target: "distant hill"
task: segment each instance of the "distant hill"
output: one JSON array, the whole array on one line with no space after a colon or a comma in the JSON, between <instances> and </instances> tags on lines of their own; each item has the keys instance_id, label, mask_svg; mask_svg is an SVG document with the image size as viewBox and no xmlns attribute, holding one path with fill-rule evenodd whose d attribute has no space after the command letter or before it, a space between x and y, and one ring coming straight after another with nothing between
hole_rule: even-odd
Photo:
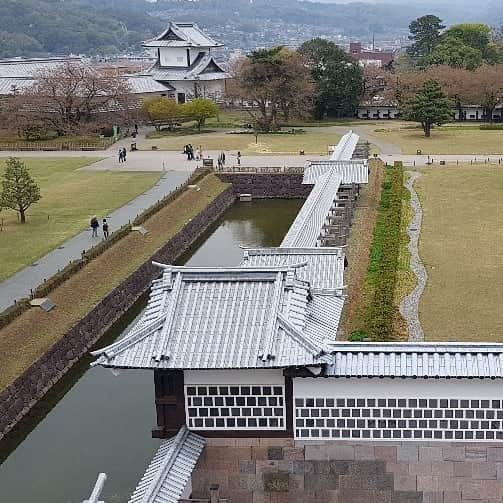
<instances>
[{"instance_id":1,"label":"distant hill","mask_svg":"<svg viewBox=\"0 0 503 503\"><path fill-rule=\"evenodd\" d=\"M0 0L0 57L27 56L38 56L52 54L84 53L89 54L108 54L129 50L139 46L140 42L158 32L164 24L147 13L146 3L142 1L123 0L112 2L108 0L82 2L78 0Z\"/></svg>"}]
</instances>

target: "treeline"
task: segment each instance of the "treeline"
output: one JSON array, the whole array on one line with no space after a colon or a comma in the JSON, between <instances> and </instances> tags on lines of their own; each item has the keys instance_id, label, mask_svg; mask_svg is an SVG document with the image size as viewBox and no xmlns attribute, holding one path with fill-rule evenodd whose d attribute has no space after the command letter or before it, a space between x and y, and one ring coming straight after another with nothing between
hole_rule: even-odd
<instances>
[{"instance_id":1,"label":"treeline","mask_svg":"<svg viewBox=\"0 0 503 503\"><path fill-rule=\"evenodd\" d=\"M93 6L79 0L70 0L63 2L51 0L1 0L0 5L0 57L35 56L44 56L50 54L112 54L140 47L141 41L159 32L165 24L149 14L144 9L125 2L100 2Z\"/></svg>"}]
</instances>

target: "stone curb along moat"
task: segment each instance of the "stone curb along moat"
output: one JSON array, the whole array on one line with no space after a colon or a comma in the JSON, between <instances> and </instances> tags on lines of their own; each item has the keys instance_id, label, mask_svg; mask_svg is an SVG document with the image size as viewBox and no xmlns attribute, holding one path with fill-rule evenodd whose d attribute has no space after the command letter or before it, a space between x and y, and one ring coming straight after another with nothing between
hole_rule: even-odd
<instances>
[{"instance_id":1,"label":"stone curb along moat","mask_svg":"<svg viewBox=\"0 0 503 503\"><path fill-rule=\"evenodd\" d=\"M152 266L152 261L173 263L199 239L236 200L236 195L243 192L252 193L255 198L292 198L307 197L311 187L302 185L302 175L291 174L273 175L249 174L221 175L221 180L232 184L219 195L141 266L101 300L92 310L77 323L56 343L21 375L0 393L0 440L11 430L90 349L135 303L148 289L151 283L159 274L159 268Z\"/></svg>"}]
</instances>

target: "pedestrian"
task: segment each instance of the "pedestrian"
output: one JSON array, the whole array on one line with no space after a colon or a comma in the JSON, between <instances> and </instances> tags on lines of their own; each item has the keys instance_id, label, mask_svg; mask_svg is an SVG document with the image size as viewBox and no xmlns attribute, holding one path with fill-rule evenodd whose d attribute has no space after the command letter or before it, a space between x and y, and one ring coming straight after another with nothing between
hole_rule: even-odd
<instances>
[{"instance_id":1,"label":"pedestrian","mask_svg":"<svg viewBox=\"0 0 503 503\"><path fill-rule=\"evenodd\" d=\"M119 148L118 155L119 164L120 163L124 162L123 161L123 152L122 148Z\"/></svg>"},{"instance_id":2,"label":"pedestrian","mask_svg":"<svg viewBox=\"0 0 503 503\"><path fill-rule=\"evenodd\" d=\"M127 152L126 148L124 147L123 146L122 151L123 162L126 162Z\"/></svg>"},{"instance_id":3,"label":"pedestrian","mask_svg":"<svg viewBox=\"0 0 503 503\"><path fill-rule=\"evenodd\" d=\"M240 165L241 161L241 153L239 150L237 153L237 164Z\"/></svg>"},{"instance_id":4,"label":"pedestrian","mask_svg":"<svg viewBox=\"0 0 503 503\"><path fill-rule=\"evenodd\" d=\"M225 157L225 152L222 152L221 156L222 158L222 165L225 165L226 155Z\"/></svg>"},{"instance_id":5,"label":"pedestrian","mask_svg":"<svg viewBox=\"0 0 503 503\"><path fill-rule=\"evenodd\" d=\"M193 147L190 143L188 146L189 156L189 160L194 160L194 152Z\"/></svg>"},{"instance_id":6,"label":"pedestrian","mask_svg":"<svg viewBox=\"0 0 503 503\"><path fill-rule=\"evenodd\" d=\"M103 231L104 239L107 240L109 236L109 226L106 219L103 219L102 226Z\"/></svg>"},{"instance_id":7,"label":"pedestrian","mask_svg":"<svg viewBox=\"0 0 503 503\"><path fill-rule=\"evenodd\" d=\"M217 162L219 171L220 170L222 169L222 157L221 153L218 157Z\"/></svg>"},{"instance_id":8,"label":"pedestrian","mask_svg":"<svg viewBox=\"0 0 503 503\"><path fill-rule=\"evenodd\" d=\"M138 134L138 128L139 130L138 125L138 124L135 123L134 125L135 133Z\"/></svg>"},{"instance_id":9,"label":"pedestrian","mask_svg":"<svg viewBox=\"0 0 503 503\"><path fill-rule=\"evenodd\" d=\"M196 150L196 160L200 160L200 153L201 155L200 147L197 147Z\"/></svg>"},{"instance_id":10,"label":"pedestrian","mask_svg":"<svg viewBox=\"0 0 503 503\"><path fill-rule=\"evenodd\" d=\"M203 149L201 145L200 145L198 149L199 149L199 155L201 160L202 160L204 156L203 153Z\"/></svg>"},{"instance_id":11,"label":"pedestrian","mask_svg":"<svg viewBox=\"0 0 503 503\"><path fill-rule=\"evenodd\" d=\"M99 223L97 218L95 214L91 219L90 224L90 225L92 229L92 236L93 238L98 237L98 233Z\"/></svg>"}]
</instances>

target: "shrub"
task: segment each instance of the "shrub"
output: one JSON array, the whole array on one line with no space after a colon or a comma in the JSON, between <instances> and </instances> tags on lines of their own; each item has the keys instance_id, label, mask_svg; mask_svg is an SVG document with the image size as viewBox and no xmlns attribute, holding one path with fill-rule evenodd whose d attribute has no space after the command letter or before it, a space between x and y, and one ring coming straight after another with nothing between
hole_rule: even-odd
<instances>
[{"instance_id":1,"label":"shrub","mask_svg":"<svg viewBox=\"0 0 503 503\"><path fill-rule=\"evenodd\" d=\"M364 330L358 329L359 330L354 330L350 335L348 340L351 342L362 342L368 339L368 335Z\"/></svg>"},{"instance_id":2,"label":"shrub","mask_svg":"<svg viewBox=\"0 0 503 503\"><path fill-rule=\"evenodd\" d=\"M503 130L503 124L482 124L484 125L480 125L479 128L481 130Z\"/></svg>"}]
</instances>

